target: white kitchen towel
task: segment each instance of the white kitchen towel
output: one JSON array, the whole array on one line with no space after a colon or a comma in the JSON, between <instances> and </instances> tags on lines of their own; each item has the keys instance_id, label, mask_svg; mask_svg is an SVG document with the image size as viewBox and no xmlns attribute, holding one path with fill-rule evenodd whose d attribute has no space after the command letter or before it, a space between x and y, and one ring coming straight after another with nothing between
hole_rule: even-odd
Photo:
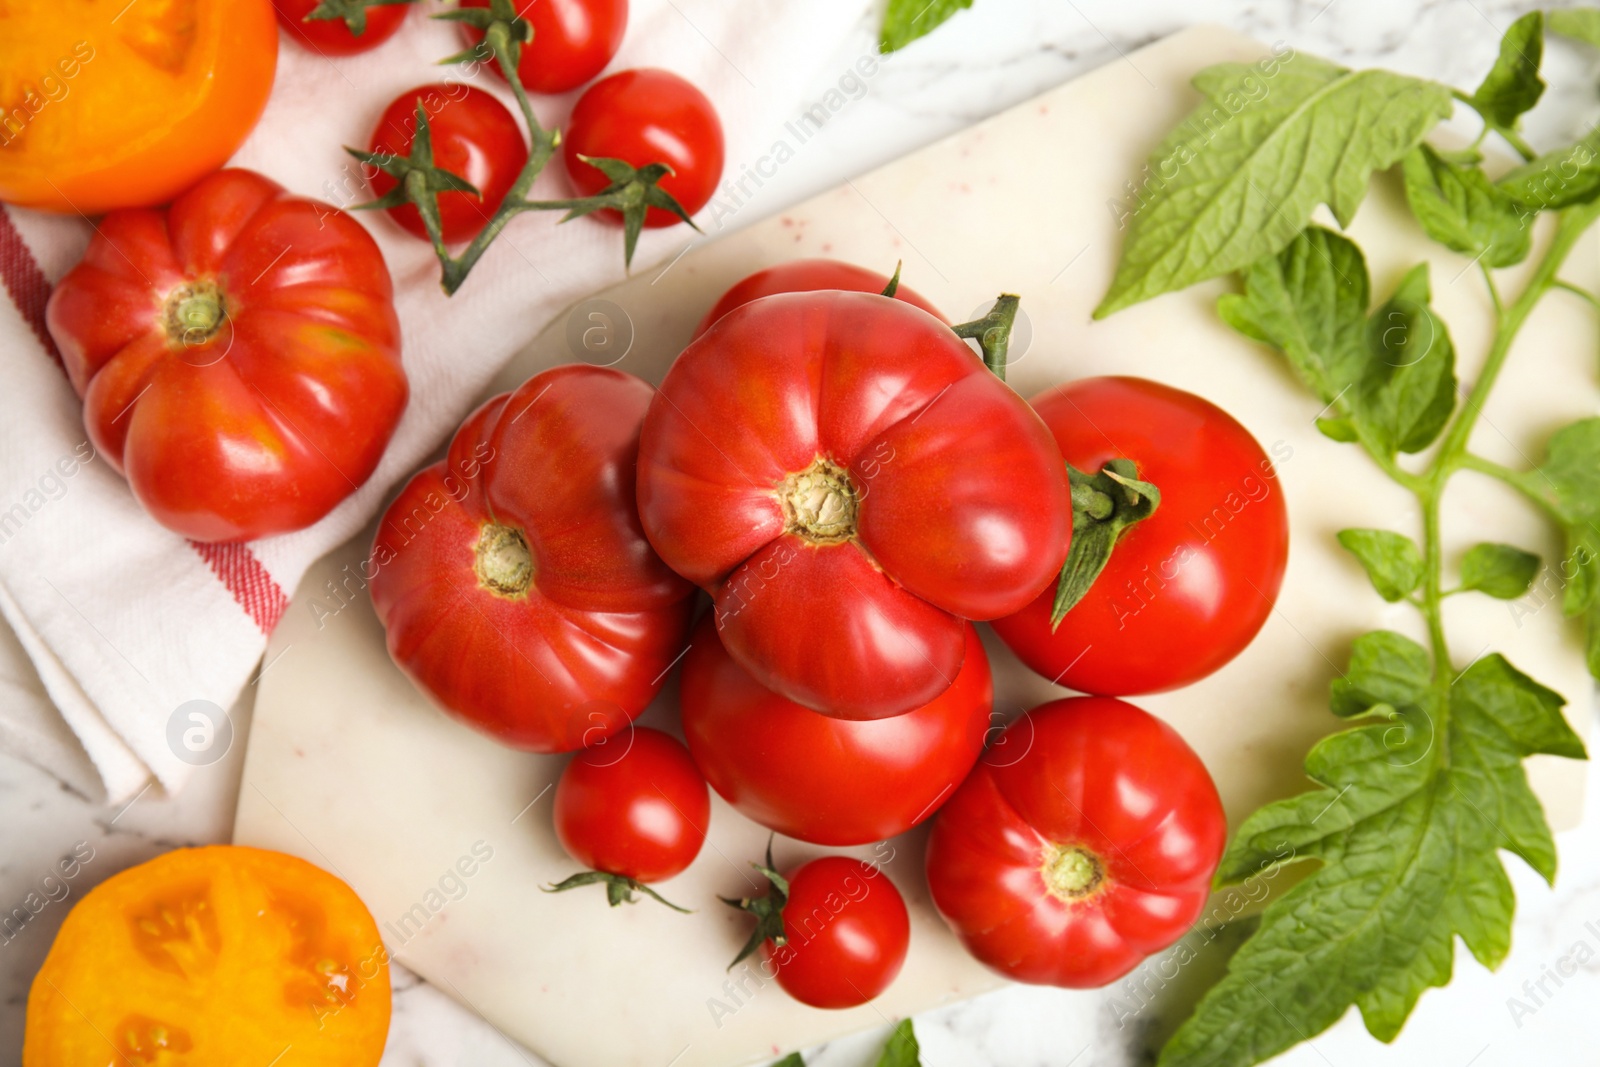
<instances>
[{"instance_id":1,"label":"white kitchen towel","mask_svg":"<svg viewBox=\"0 0 1600 1067\"><path fill-rule=\"evenodd\" d=\"M0 303L0 342L8 367L8 387L0 396L0 607L39 678L0 690L0 746L69 779L83 762L48 716L60 713L93 764L112 803L136 794L152 774L171 793L194 771L169 745L169 722L182 704L199 699L227 709L252 678L269 634L308 564L364 527L391 490L449 434L494 372L563 307L623 277L620 229L589 218L558 226L556 213L530 213L515 219L454 298L441 294L433 252L382 216L362 215L394 274L412 400L390 447L370 481L321 522L307 530L246 545L189 544L145 516L120 479L87 445L79 406L42 324L49 287L80 256L90 231L85 221L0 207L0 277L12 299ZM609 71L650 65L675 70L701 88L717 106L727 135L727 177L739 178L743 162L762 158L785 122L798 118L819 66L873 6L865 0L768 0L733 5L714 0L634 0L624 45ZM419 10L399 36L365 56L327 58L283 40L273 94L261 122L232 162L272 176L293 191L348 206L369 196L343 145L363 146L386 102L411 86L461 77L460 68L434 65L460 47L455 26L427 19ZM678 255L695 235L682 226L645 233L633 265L637 273ZM545 126L563 124L577 94L534 99ZM540 199L570 195L559 159L533 190ZM475 82L511 103L509 91L485 71ZM41 687L57 710L36 699Z\"/></svg>"}]
</instances>

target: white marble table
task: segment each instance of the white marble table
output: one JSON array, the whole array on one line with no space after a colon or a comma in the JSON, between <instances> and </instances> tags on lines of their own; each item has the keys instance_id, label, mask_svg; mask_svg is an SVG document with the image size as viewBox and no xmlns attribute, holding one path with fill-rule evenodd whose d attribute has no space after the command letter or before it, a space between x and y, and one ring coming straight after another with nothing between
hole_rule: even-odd
<instances>
[{"instance_id":1,"label":"white marble table","mask_svg":"<svg viewBox=\"0 0 1600 1067\"><path fill-rule=\"evenodd\" d=\"M1305 0L1255 4L1238 0L976 0L976 9L896 58L739 212L740 223L817 192L1186 25L1209 20L1352 65L1385 65L1470 88L1492 60L1500 31L1533 4L1519 0ZM1517 860L1508 859L1519 902L1512 954L1494 975L1458 951L1453 985L1425 995L1402 1036L1388 1048L1368 1037L1353 1011L1335 1028L1275 1062L1307 1067L1399 1064L1450 1067L1591 1062L1591 1005L1600 994L1600 778L1592 778L1587 815L1579 828L1559 837L1562 874L1554 891ZM231 825L243 744L203 771L179 799L166 799L153 790L122 809L107 808L71 791L27 764L0 756L0 914L22 904L63 854L93 852L62 900L49 903L18 931L0 931L0 1065L18 1061L27 986L68 906L90 886L120 869L172 847L225 840ZM929 1066L1086 1067L1144 1063L1187 1008L1186 989L1174 981L1144 1011L1124 987L1088 994L1016 987L916 1018ZM394 1022L385 1067L510 1067L541 1062L426 984L397 973ZM1600 59L1560 47L1546 61L1555 86L1529 129L1534 141L1569 135L1600 115L1594 92ZM879 1031L807 1053L812 1067L856 1067L872 1062L883 1035ZM870 44L872 27L865 20L822 69L844 71ZM1183 976L1190 979L1224 954L1212 947ZM233 712L238 737L248 734L248 708ZM823 74L814 93L820 99L837 77Z\"/></svg>"}]
</instances>

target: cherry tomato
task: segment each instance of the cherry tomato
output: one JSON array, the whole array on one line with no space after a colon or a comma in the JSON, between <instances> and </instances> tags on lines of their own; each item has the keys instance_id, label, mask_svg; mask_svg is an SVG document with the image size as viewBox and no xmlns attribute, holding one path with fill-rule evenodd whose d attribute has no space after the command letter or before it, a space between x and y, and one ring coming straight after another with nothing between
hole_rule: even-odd
<instances>
[{"instance_id":1,"label":"cherry tomato","mask_svg":"<svg viewBox=\"0 0 1600 1067\"><path fill-rule=\"evenodd\" d=\"M968 774L983 749L992 703L989 662L974 627L966 626L966 654L955 683L928 704L904 715L870 722L854 722L821 715L763 688L723 650L710 615L698 627L682 668L680 698L683 726L691 753L717 792L745 816L788 837L830 846L865 844L898 835L932 815Z\"/></svg>"},{"instance_id":2,"label":"cherry tomato","mask_svg":"<svg viewBox=\"0 0 1600 1067\"><path fill-rule=\"evenodd\" d=\"M533 41L523 45L518 66L518 77L528 92L554 94L573 90L595 78L611 60L621 44L628 19L628 0L523 0L517 5L518 15L532 24ZM463 27L468 44L475 45L483 39L482 32L472 27ZM461 0L461 8L490 7L488 0ZM485 65L503 78L498 64L491 60Z\"/></svg>"},{"instance_id":3,"label":"cherry tomato","mask_svg":"<svg viewBox=\"0 0 1600 1067\"><path fill-rule=\"evenodd\" d=\"M699 324L693 336L697 338L731 310L761 297L779 293L833 290L882 293L890 281L888 276L846 262L822 258L809 258L789 261L751 274L726 291ZM904 284L899 284L894 298L914 305L944 322L943 316L931 303Z\"/></svg>"},{"instance_id":4,"label":"cherry tomato","mask_svg":"<svg viewBox=\"0 0 1600 1067\"><path fill-rule=\"evenodd\" d=\"M555 791L554 822L557 837L570 856L584 866L645 884L669 879L687 869L702 848L711 816L708 786L682 743L658 730L636 727L575 755L562 773Z\"/></svg>"},{"instance_id":5,"label":"cherry tomato","mask_svg":"<svg viewBox=\"0 0 1600 1067\"><path fill-rule=\"evenodd\" d=\"M712 594L722 642L759 683L804 706L843 718L869 719L901 714L931 702L957 678L967 645L963 620L991 618L1017 611L1054 580L1064 559L1072 522L1065 467L1044 423L943 324L908 303L871 294L831 291L772 295L734 309L685 350L669 371L646 421L640 449L639 502L645 532L668 565Z\"/></svg>"},{"instance_id":6,"label":"cherry tomato","mask_svg":"<svg viewBox=\"0 0 1600 1067\"><path fill-rule=\"evenodd\" d=\"M925 866L934 903L944 919L978 961L1015 980L1077 988L1104 986L1183 935L1200 915L1225 844L1226 823L1218 793L1202 762L1173 729L1137 707L1112 698L1086 697L1054 701L1032 710L1009 727L937 817L928 844Z\"/></svg>"},{"instance_id":7,"label":"cherry tomato","mask_svg":"<svg viewBox=\"0 0 1600 1067\"><path fill-rule=\"evenodd\" d=\"M759 946L767 969L786 992L802 1003L818 1008L843 1009L866 1003L885 991L901 971L910 942L909 916L901 894L884 872L865 862L845 856L823 856L786 873L786 894L775 879L766 897L731 902L757 916L758 926L740 959ZM769 848L768 867L760 869L772 879Z\"/></svg>"},{"instance_id":8,"label":"cherry tomato","mask_svg":"<svg viewBox=\"0 0 1600 1067\"><path fill-rule=\"evenodd\" d=\"M369 586L393 661L447 712L511 746L538 752L570 751L594 744L624 728L642 712L685 647L692 605L689 586L654 556L640 529L635 504L634 474L640 424L654 391L647 383L616 370L577 364L550 369L486 403L460 426L444 459L414 476L385 513L374 542Z\"/></svg>"},{"instance_id":9,"label":"cherry tomato","mask_svg":"<svg viewBox=\"0 0 1600 1067\"><path fill-rule=\"evenodd\" d=\"M674 172L662 178L658 186L675 198L688 214L694 214L712 198L723 171L725 150L722 126L713 105L701 91L677 75L667 71L647 68L620 72L595 83L577 100L563 142L563 156L569 176L580 196L594 196L609 184L602 171L582 161L579 156L619 159L637 168L660 162L670 166ZM643 222L646 227L669 227L681 221L669 211L651 206ZM607 209L597 213L620 223L620 213Z\"/></svg>"},{"instance_id":10,"label":"cherry tomato","mask_svg":"<svg viewBox=\"0 0 1600 1067\"><path fill-rule=\"evenodd\" d=\"M117 208L163 204L227 162L263 112L274 77L278 46L277 26L269 0L198 0L110 5L99 0L0 3L0 200L31 208L93 215Z\"/></svg>"},{"instance_id":11,"label":"cherry tomato","mask_svg":"<svg viewBox=\"0 0 1600 1067\"><path fill-rule=\"evenodd\" d=\"M472 183L480 195L450 191L437 195L441 228L446 243L468 242L486 225L517 178L528 157L528 148L516 119L496 97L480 89L460 83L423 85L400 95L388 105L370 139L369 151L403 157L410 152L416 131L416 111L420 102L428 118L435 165ZM414 204L387 209L397 223L417 237L427 238L426 229ZM374 170L369 177L374 194L380 198L394 188L397 180L386 172Z\"/></svg>"},{"instance_id":12,"label":"cherry tomato","mask_svg":"<svg viewBox=\"0 0 1600 1067\"><path fill-rule=\"evenodd\" d=\"M141 1067L161 1064L267 1064L276 1060L301 1067L378 1067L392 1015L388 958L372 916L351 888L334 876L294 856L247 847L215 846L171 851L101 882L71 909L35 979L28 1000L22 1060L23 1067Z\"/></svg>"},{"instance_id":13,"label":"cherry tomato","mask_svg":"<svg viewBox=\"0 0 1600 1067\"><path fill-rule=\"evenodd\" d=\"M1221 668L1249 644L1273 610L1287 564L1288 530L1284 495L1271 462L1250 433L1220 408L1197 396L1145 379L1106 376L1067 383L1035 397L1032 403L1050 428L1068 463L1091 474L1112 458L1129 458L1162 495L1156 513L1129 528L1117 543L1105 570L1052 634L1050 623L1053 587L1017 614L993 621L995 630L1035 672L1078 691L1103 695L1152 693L1187 685Z\"/></svg>"},{"instance_id":14,"label":"cherry tomato","mask_svg":"<svg viewBox=\"0 0 1600 1067\"><path fill-rule=\"evenodd\" d=\"M309 20L305 17L320 4L321 0L273 0L279 23L307 49L328 56L346 56L371 50L394 36L403 24L411 8L411 3L369 5L365 10L366 23L362 34L356 35L343 18Z\"/></svg>"},{"instance_id":15,"label":"cherry tomato","mask_svg":"<svg viewBox=\"0 0 1600 1067\"><path fill-rule=\"evenodd\" d=\"M303 528L322 518L372 474L406 404L408 393L389 273L376 243L352 217L328 205L295 196L253 171L225 170L204 179L163 211L139 208L113 212L102 221L82 260L56 285L47 307L47 322L83 407L89 437L157 522L200 541L244 541Z\"/></svg>"}]
</instances>

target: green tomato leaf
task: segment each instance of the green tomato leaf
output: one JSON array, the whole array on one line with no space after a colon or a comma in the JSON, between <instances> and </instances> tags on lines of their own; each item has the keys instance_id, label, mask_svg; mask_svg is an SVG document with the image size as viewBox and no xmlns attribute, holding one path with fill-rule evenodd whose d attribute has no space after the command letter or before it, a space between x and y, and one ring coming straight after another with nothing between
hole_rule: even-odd
<instances>
[{"instance_id":1,"label":"green tomato leaf","mask_svg":"<svg viewBox=\"0 0 1600 1067\"><path fill-rule=\"evenodd\" d=\"M920 1047L914 1033L912 1020L908 1018L902 1020L892 1032L884 1050L877 1062L877 1067L920 1067Z\"/></svg>"},{"instance_id":2,"label":"green tomato leaf","mask_svg":"<svg viewBox=\"0 0 1600 1067\"><path fill-rule=\"evenodd\" d=\"M1391 719L1346 730L1321 741L1307 757L1306 771L1321 789L1269 805L1248 818L1239 829L1219 870L1219 883L1233 882L1282 863L1316 859L1320 868L1267 907L1257 931L1232 958L1226 978L1211 989L1161 1053L1161 1067L1249 1067L1333 1025L1354 1003L1374 1037L1393 1040L1424 989L1449 982L1457 935L1480 962L1493 968L1508 952L1514 897L1497 850L1513 851L1550 881L1556 863L1553 839L1520 762L1536 752L1581 759L1584 748L1561 714L1561 697L1527 678L1497 654L1479 659L1447 689L1447 710L1436 688L1406 689L1404 705L1374 704L1370 710ZM1393 653L1405 639L1390 634L1382 642ZM1423 652L1416 648L1399 656L1407 663Z\"/></svg>"},{"instance_id":3,"label":"green tomato leaf","mask_svg":"<svg viewBox=\"0 0 1600 1067\"><path fill-rule=\"evenodd\" d=\"M1564 581L1563 609L1570 616L1587 614L1588 637L1587 658L1590 673L1600 680L1600 418L1586 418L1562 428L1550 439L1545 460L1529 477L1531 483L1543 491L1566 527L1566 551L1559 567L1559 578Z\"/></svg>"},{"instance_id":4,"label":"green tomato leaf","mask_svg":"<svg viewBox=\"0 0 1600 1067\"><path fill-rule=\"evenodd\" d=\"M1341 718L1350 719L1373 713L1376 708L1387 714L1397 708L1420 707L1426 702L1427 689L1431 681L1431 667L1427 651L1411 639L1390 631L1375 631L1358 637L1353 645L1349 667L1344 676L1334 680L1330 687L1330 707Z\"/></svg>"},{"instance_id":5,"label":"green tomato leaf","mask_svg":"<svg viewBox=\"0 0 1600 1067\"><path fill-rule=\"evenodd\" d=\"M1545 15L1546 23L1549 30L1562 36L1596 47L1600 47L1600 10L1592 8L1574 8L1548 11Z\"/></svg>"},{"instance_id":6,"label":"green tomato leaf","mask_svg":"<svg viewBox=\"0 0 1600 1067\"><path fill-rule=\"evenodd\" d=\"M1510 545L1495 543L1481 543L1472 547L1463 558L1461 565L1461 587L1482 592L1498 599L1513 600L1527 593L1538 573L1541 563L1540 557Z\"/></svg>"},{"instance_id":7,"label":"green tomato leaf","mask_svg":"<svg viewBox=\"0 0 1600 1067\"><path fill-rule=\"evenodd\" d=\"M1497 60L1472 97L1473 106L1489 123L1506 128L1514 128L1522 114L1532 108L1542 95L1545 85L1539 75L1543 43L1543 14L1534 10L1516 20L1503 35Z\"/></svg>"},{"instance_id":8,"label":"green tomato leaf","mask_svg":"<svg viewBox=\"0 0 1600 1067\"><path fill-rule=\"evenodd\" d=\"M1447 423L1456 401L1453 346L1443 321L1429 309L1428 265L1424 263L1410 271L1389 301L1374 313L1368 324L1369 359L1352 399L1356 420L1364 441L1375 444L1391 457L1397 451L1417 453L1433 442Z\"/></svg>"},{"instance_id":9,"label":"green tomato leaf","mask_svg":"<svg viewBox=\"0 0 1600 1067\"><path fill-rule=\"evenodd\" d=\"M770 1067L805 1067L804 1061L800 1053L794 1052L786 1056L782 1059L771 1064Z\"/></svg>"},{"instance_id":10,"label":"green tomato leaf","mask_svg":"<svg viewBox=\"0 0 1600 1067\"><path fill-rule=\"evenodd\" d=\"M971 7L973 0L889 0L880 33L880 52L887 53L897 50L930 32L958 12Z\"/></svg>"},{"instance_id":11,"label":"green tomato leaf","mask_svg":"<svg viewBox=\"0 0 1600 1067\"><path fill-rule=\"evenodd\" d=\"M1386 304L1368 317L1369 279L1359 248L1342 236L1316 226L1307 228L1279 254L1255 262L1244 275L1244 294L1221 297L1218 308L1221 317L1241 332L1281 350L1299 377L1327 407L1317 423L1323 433L1338 441L1358 441L1373 453L1390 459L1399 451L1416 452L1428 446L1443 429L1455 404L1454 350L1443 322L1429 309L1429 282L1425 263L1409 273Z\"/></svg>"},{"instance_id":12,"label":"green tomato leaf","mask_svg":"<svg viewBox=\"0 0 1600 1067\"><path fill-rule=\"evenodd\" d=\"M1292 53L1253 64L1223 64L1200 71L1193 83L1206 99L1152 154L1140 208L1133 213L1115 278L1094 314L1097 319L1140 301L1248 266L1283 249L1300 234L1316 205L1326 203L1343 226L1350 222L1365 193L1371 173L1397 163L1453 106L1449 89L1436 83L1378 70L1351 71L1315 57Z\"/></svg>"},{"instance_id":13,"label":"green tomato leaf","mask_svg":"<svg viewBox=\"0 0 1600 1067\"><path fill-rule=\"evenodd\" d=\"M1491 182L1479 167L1450 162L1425 143L1410 152L1404 160L1404 185L1412 212L1430 238L1457 252L1469 255L1490 267L1506 267L1520 262L1527 256L1531 243L1531 228L1525 220L1526 209Z\"/></svg>"},{"instance_id":14,"label":"green tomato leaf","mask_svg":"<svg viewBox=\"0 0 1600 1067\"><path fill-rule=\"evenodd\" d=\"M1369 292L1368 274L1362 253L1353 242L1327 229L1313 226L1302 231L1280 254L1256 261L1244 274L1244 295L1228 294L1219 299L1218 311L1223 320L1250 338L1280 349L1299 378L1326 404L1330 404L1357 380L1366 358L1365 339Z\"/></svg>"},{"instance_id":15,"label":"green tomato leaf","mask_svg":"<svg viewBox=\"0 0 1600 1067\"><path fill-rule=\"evenodd\" d=\"M1548 153L1505 173L1496 184L1512 200L1532 210L1555 210L1591 201L1600 193L1600 128L1570 146Z\"/></svg>"},{"instance_id":16,"label":"green tomato leaf","mask_svg":"<svg viewBox=\"0 0 1600 1067\"><path fill-rule=\"evenodd\" d=\"M1390 602L1399 601L1415 591L1422 581L1424 564L1420 550L1410 538L1389 531L1377 529L1345 529L1337 535L1341 545L1358 559L1376 590L1383 599Z\"/></svg>"}]
</instances>

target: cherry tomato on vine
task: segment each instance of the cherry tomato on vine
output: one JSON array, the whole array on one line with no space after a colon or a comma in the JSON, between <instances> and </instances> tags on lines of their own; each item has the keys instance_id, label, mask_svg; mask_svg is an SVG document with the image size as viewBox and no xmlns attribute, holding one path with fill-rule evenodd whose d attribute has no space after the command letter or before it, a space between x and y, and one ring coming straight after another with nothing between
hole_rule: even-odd
<instances>
[{"instance_id":1,"label":"cherry tomato on vine","mask_svg":"<svg viewBox=\"0 0 1600 1067\"><path fill-rule=\"evenodd\" d=\"M698 325L693 336L697 338L731 310L761 297L780 293L831 290L883 293L890 280L889 276L842 261L823 258L808 258L788 261L751 274L727 290ZM938 309L908 286L899 284L893 297L922 309L941 321L945 321Z\"/></svg>"},{"instance_id":2,"label":"cherry tomato on vine","mask_svg":"<svg viewBox=\"0 0 1600 1067\"><path fill-rule=\"evenodd\" d=\"M1128 528L1116 543L1107 567L1052 633L1053 586L1018 613L993 621L996 632L1034 671L1072 689L1105 696L1159 692L1189 684L1219 669L1247 646L1272 612L1287 564L1288 530L1285 500L1272 463L1249 432L1224 411L1200 397L1147 379L1103 376L1066 383L1031 400L1051 430L1068 464L1090 474L1114 458L1132 459L1142 478L1160 489L1160 503L1153 514Z\"/></svg>"},{"instance_id":3,"label":"cherry tomato on vine","mask_svg":"<svg viewBox=\"0 0 1600 1067\"><path fill-rule=\"evenodd\" d=\"M909 915L901 894L884 872L867 862L844 856L823 856L781 875L772 867L770 846L765 867L756 867L772 883L766 896L724 901L757 917L757 927L734 964L759 950L768 969L787 993L808 1006L829 1009L852 1008L876 998L896 979L904 963L910 939Z\"/></svg>"},{"instance_id":4,"label":"cherry tomato on vine","mask_svg":"<svg viewBox=\"0 0 1600 1067\"><path fill-rule=\"evenodd\" d=\"M1200 916L1225 845L1226 821L1216 788L1200 759L1171 727L1133 705L1112 698L1086 697L1049 702L1027 713L1008 728L936 818L927 846L926 869L933 901L946 922L979 961L1014 980L1078 988L1106 985L1181 937Z\"/></svg>"},{"instance_id":5,"label":"cherry tomato on vine","mask_svg":"<svg viewBox=\"0 0 1600 1067\"><path fill-rule=\"evenodd\" d=\"M682 666L680 694L683 728L692 754L714 789L743 815L784 835L830 847L863 844L895 836L929 818L967 775L982 751L993 705L989 661L974 627L966 626L966 654L955 682L928 704L906 714L874 721L851 721L820 715L760 686L723 648L710 615L700 622Z\"/></svg>"},{"instance_id":6,"label":"cherry tomato on vine","mask_svg":"<svg viewBox=\"0 0 1600 1067\"><path fill-rule=\"evenodd\" d=\"M679 355L646 418L639 454L639 509L646 535L668 565L712 594L721 638L729 653L765 687L811 709L849 719L883 719L926 705L955 681L967 649L964 620L990 619L1022 609L1059 574L1071 535L1071 507L1065 467L1049 431L1030 407L991 373L949 327L906 302L859 292L821 291L770 295L733 310Z\"/></svg>"},{"instance_id":7,"label":"cherry tomato on vine","mask_svg":"<svg viewBox=\"0 0 1600 1067\"><path fill-rule=\"evenodd\" d=\"M575 104L563 142L563 156L569 176L580 196L594 196L610 183L599 169L583 161L580 156L621 160L638 169L659 161L673 169L658 185L692 215L710 201L723 172L725 147L722 126L711 101L697 88L677 75L664 70L646 68L620 72L591 85ZM652 206L645 215L645 227L666 227L681 221L669 211ZM621 215L609 208L598 214L618 222Z\"/></svg>"},{"instance_id":8,"label":"cherry tomato on vine","mask_svg":"<svg viewBox=\"0 0 1600 1067\"><path fill-rule=\"evenodd\" d=\"M492 93L461 83L437 83L414 88L395 98L384 112L369 142L371 152L405 157L411 150L416 130L416 113L419 102L427 115L436 166L460 176L477 189L479 196L453 190L437 195L441 228L446 244L464 242L475 236L493 216L527 160L528 150L521 128L511 113ZM416 207L410 203L387 209L398 224L420 238L428 235ZM368 177L374 194L380 198L395 188L396 178L375 168Z\"/></svg>"},{"instance_id":9,"label":"cherry tomato on vine","mask_svg":"<svg viewBox=\"0 0 1600 1067\"><path fill-rule=\"evenodd\" d=\"M558 840L573 859L590 869L553 887L559 890L596 882L605 883L611 904L631 902L636 890L661 900L646 884L666 880L686 870L702 849L710 819L709 789L685 746L664 732L637 726L576 754L561 775L555 790L554 825Z\"/></svg>"},{"instance_id":10,"label":"cherry tomato on vine","mask_svg":"<svg viewBox=\"0 0 1600 1067\"><path fill-rule=\"evenodd\" d=\"M534 34L531 43L523 44L518 65L519 78L528 91L545 94L562 93L580 87L600 74L621 45L628 18L628 0L523 0L517 5L518 15L530 23ZM483 38L482 32L472 27L463 27L466 42L474 46ZM489 7L489 0L460 0L462 8ZM502 78L498 64L491 60L486 65Z\"/></svg>"},{"instance_id":11,"label":"cherry tomato on vine","mask_svg":"<svg viewBox=\"0 0 1600 1067\"><path fill-rule=\"evenodd\" d=\"M226 169L203 179L164 209L133 208L110 213L101 221L81 261L55 285L45 316L73 386L83 399L83 418L94 447L124 477L141 505L163 526L199 541L244 541L305 528L323 517L372 475L409 398L391 279L379 248L359 222L329 205L294 195L250 170Z\"/></svg>"},{"instance_id":12,"label":"cherry tomato on vine","mask_svg":"<svg viewBox=\"0 0 1600 1067\"><path fill-rule=\"evenodd\" d=\"M265 107L274 78L280 40L269 0L187 0L181 3L130 3L111 10L100 0L34 0L0 5L0 200L28 208L93 215L124 207L163 205L225 164L247 137Z\"/></svg>"},{"instance_id":13,"label":"cherry tomato on vine","mask_svg":"<svg viewBox=\"0 0 1600 1067\"><path fill-rule=\"evenodd\" d=\"M367 6L365 10L365 25L359 36L343 18L311 19L305 17L320 5L321 0L273 0L279 23L308 50L330 56L352 55L371 50L394 36L403 24L412 6L409 2Z\"/></svg>"}]
</instances>

